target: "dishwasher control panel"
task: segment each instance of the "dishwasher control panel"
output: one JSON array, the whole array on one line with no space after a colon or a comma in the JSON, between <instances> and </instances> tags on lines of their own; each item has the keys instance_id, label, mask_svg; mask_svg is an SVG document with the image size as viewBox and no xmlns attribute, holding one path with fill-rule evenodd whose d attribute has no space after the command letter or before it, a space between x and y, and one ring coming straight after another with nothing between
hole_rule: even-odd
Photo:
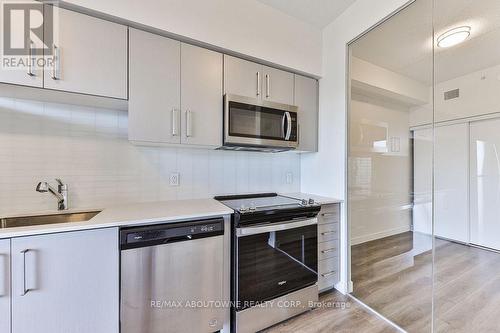
<instances>
[{"instance_id":1,"label":"dishwasher control panel","mask_svg":"<svg viewBox=\"0 0 500 333\"><path fill-rule=\"evenodd\" d=\"M221 218L214 219L190 221L177 223L171 223L147 226L148 227L140 227L124 228L120 230L120 244L122 250L133 248L158 245L182 241L187 241L202 238L215 236L224 234L224 220Z\"/></svg>"}]
</instances>

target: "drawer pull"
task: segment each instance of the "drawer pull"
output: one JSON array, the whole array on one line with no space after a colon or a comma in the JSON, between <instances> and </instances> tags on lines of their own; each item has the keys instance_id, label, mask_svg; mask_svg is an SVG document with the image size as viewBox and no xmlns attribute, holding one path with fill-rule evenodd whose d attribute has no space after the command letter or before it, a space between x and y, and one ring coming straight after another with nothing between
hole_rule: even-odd
<instances>
[{"instance_id":1,"label":"drawer pull","mask_svg":"<svg viewBox=\"0 0 500 333\"><path fill-rule=\"evenodd\" d=\"M323 213L322 216L325 217L336 217L337 215L337 213Z\"/></svg>"},{"instance_id":2,"label":"drawer pull","mask_svg":"<svg viewBox=\"0 0 500 333\"><path fill-rule=\"evenodd\" d=\"M329 231L325 232L323 232L320 234L324 236L327 235L334 234L337 232L335 231Z\"/></svg>"},{"instance_id":3,"label":"drawer pull","mask_svg":"<svg viewBox=\"0 0 500 333\"><path fill-rule=\"evenodd\" d=\"M322 274L321 273L322 277L326 278L332 276L336 273L335 271L331 271L327 273Z\"/></svg>"},{"instance_id":4,"label":"drawer pull","mask_svg":"<svg viewBox=\"0 0 500 333\"><path fill-rule=\"evenodd\" d=\"M331 249L326 249L321 251L321 253L325 254L327 253L334 252L338 249L334 248L329 248Z\"/></svg>"}]
</instances>

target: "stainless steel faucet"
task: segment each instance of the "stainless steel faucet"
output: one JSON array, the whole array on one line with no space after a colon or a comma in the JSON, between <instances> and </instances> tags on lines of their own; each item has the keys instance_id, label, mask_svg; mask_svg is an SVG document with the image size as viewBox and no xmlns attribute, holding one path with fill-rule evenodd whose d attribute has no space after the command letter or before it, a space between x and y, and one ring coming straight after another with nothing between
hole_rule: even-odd
<instances>
[{"instance_id":1,"label":"stainless steel faucet","mask_svg":"<svg viewBox=\"0 0 500 333\"><path fill-rule=\"evenodd\" d=\"M68 210L68 186L61 181L61 179L56 179L58 186L57 190L52 187L51 185L46 182L39 182L36 188L36 191L42 193L51 192L58 200L58 210Z\"/></svg>"}]
</instances>

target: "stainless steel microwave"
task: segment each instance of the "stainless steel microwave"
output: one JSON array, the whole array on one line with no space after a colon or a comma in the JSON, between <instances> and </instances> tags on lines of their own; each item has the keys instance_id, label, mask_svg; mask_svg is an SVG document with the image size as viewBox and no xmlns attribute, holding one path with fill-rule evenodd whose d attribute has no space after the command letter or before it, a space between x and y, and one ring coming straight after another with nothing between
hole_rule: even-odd
<instances>
[{"instance_id":1,"label":"stainless steel microwave","mask_svg":"<svg viewBox=\"0 0 500 333\"><path fill-rule=\"evenodd\" d=\"M240 96L229 94L225 94L224 99L224 143L222 149L272 151L272 152L290 150L295 149L298 144L298 108L295 106L259 100L259 99Z\"/></svg>"}]
</instances>

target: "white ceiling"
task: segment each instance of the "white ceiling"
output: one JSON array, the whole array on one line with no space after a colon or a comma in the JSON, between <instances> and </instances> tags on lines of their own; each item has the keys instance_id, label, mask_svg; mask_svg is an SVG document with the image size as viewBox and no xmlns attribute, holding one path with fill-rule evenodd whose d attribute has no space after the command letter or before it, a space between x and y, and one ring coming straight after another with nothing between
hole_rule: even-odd
<instances>
[{"instance_id":1,"label":"white ceiling","mask_svg":"<svg viewBox=\"0 0 500 333\"><path fill-rule=\"evenodd\" d=\"M322 28L332 22L356 0L256 0L274 8L300 20L316 26Z\"/></svg>"},{"instance_id":2,"label":"white ceiling","mask_svg":"<svg viewBox=\"0 0 500 333\"><path fill-rule=\"evenodd\" d=\"M500 64L500 0L440 0L435 2L434 28L437 36L451 28L462 25L468 25L472 27L471 36L465 43L446 49L436 48L435 63L436 78L438 82L444 81L492 66ZM356 42L352 48L353 55L362 59L430 85L432 81L432 0L418 0L414 4L367 34Z\"/></svg>"}]
</instances>

